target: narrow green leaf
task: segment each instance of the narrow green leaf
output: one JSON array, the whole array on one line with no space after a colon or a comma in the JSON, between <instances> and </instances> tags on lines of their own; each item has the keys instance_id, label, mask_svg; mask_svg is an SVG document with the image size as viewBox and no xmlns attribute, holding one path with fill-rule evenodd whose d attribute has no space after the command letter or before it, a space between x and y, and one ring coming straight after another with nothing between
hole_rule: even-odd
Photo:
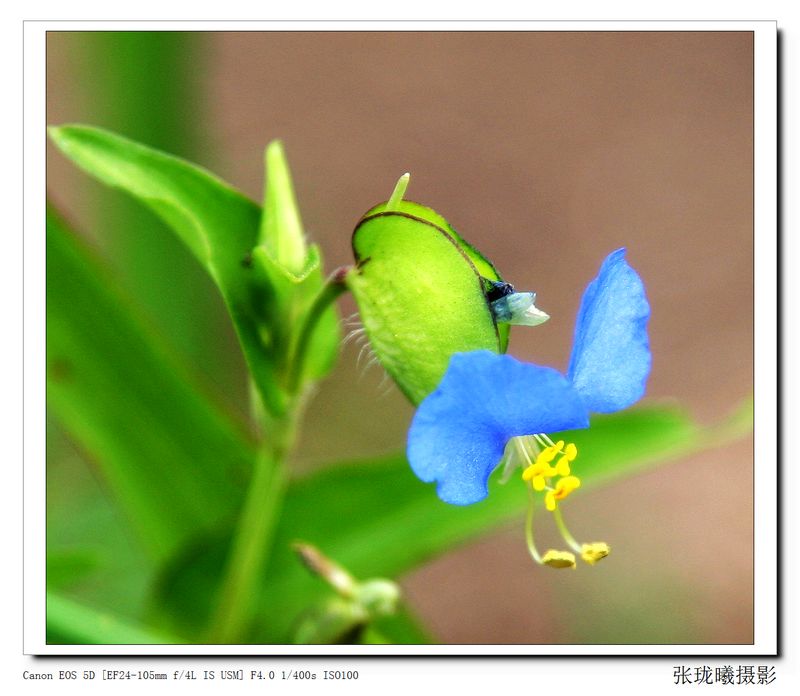
<instances>
[{"instance_id":1,"label":"narrow green leaf","mask_svg":"<svg viewBox=\"0 0 800 696\"><path fill-rule=\"evenodd\" d=\"M110 488L155 558L166 556L185 543L190 536L215 527L232 515L241 500L241 482L246 480L254 459L254 448L240 428L230 420L195 387L183 368L161 345L107 273L55 215L47 213L47 315L48 405L64 428L98 466Z\"/></svg>"},{"instance_id":2,"label":"narrow green leaf","mask_svg":"<svg viewBox=\"0 0 800 696\"><path fill-rule=\"evenodd\" d=\"M273 355L262 341L260 330L268 300L267 289L254 281L249 254L256 245L261 213L259 206L205 170L185 161L100 129L78 125L68 125L49 129L50 136L63 153L91 175L108 185L125 191L149 207L167 223L206 269L219 288L231 316L252 376L267 406L278 414L286 409L286 397L275 384Z\"/></svg>"},{"instance_id":3,"label":"narrow green leaf","mask_svg":"<svg viewBox=\"0 0 800 696\"><path fill-rule=\"evenodd\" d=\"M115 644L136 645L171 644L184 642L176 638L135 624L120 618L109 612L92 608L55 593L47 592L47 644Z\"/></svg>"}]
</instances>

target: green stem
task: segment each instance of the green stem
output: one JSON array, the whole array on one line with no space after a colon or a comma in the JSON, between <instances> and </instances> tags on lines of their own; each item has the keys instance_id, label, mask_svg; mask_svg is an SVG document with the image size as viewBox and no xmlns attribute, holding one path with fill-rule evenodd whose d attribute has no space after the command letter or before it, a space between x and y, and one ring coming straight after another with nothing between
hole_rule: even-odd
<instances>
[{"instance_id":1,"label":"green stem","mask_svg":"<svg viewBox=\"0 0 800 696\"><path fill-rule=\"evenodd\" d=\"M287 392L294 397L292 405L281 419L270 419L262 407L256 390L252 390L254 415L269 441L264 443L259 454L243 507L235 531L210 630L210 641L219 644L238 643L246 637L258 592L258 586L272 547L289 476L286 458L294 442L296 427L302 408L303 399L299 393L305 359L314 330L321 315L336 298L346 290L345 279L348 269L338 269L327 281L316 297L301 328L288 368Z\"/></svg>"},{"instance_id":2,"label":"green stem","mask_svg":"<svg viewBox=\"0 0 800 696\"><path fill-rule=\"evenodd\" d=\"M254 603L258 595L257 588L273 543L282 501L288 481L288 468L285 461L286 455L294 437L294 411L288 420L273 423L269 430L272 443L262 448L257 459L253 475L233 539L232 545L220 591L219 599L211 625L210 642L223 644L240 642L246 634Z\"/></svg>"},{"instance_id":3,"label":"green stem","mask_svg":"<svg viewBox=\"0 0 800 696\"><path fill-rule=\"evenodd\" d=\"M320 318L329 305L347 290L345 279L351 267L343 267L338 269L328 278L316 297L310 309L307 314L294 348L290 362L287 384L288 393L295 395L300 389L306 355L314 331Z\"/></svg>"}]
</instances>

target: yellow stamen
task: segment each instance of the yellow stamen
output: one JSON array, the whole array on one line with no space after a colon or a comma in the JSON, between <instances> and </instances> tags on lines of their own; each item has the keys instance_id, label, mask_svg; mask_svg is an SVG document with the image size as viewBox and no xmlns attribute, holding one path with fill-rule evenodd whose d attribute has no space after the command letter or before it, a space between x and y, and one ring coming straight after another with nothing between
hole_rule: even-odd
<instances>
[{"instance_id":1,"label":"yellow stamen","mask_svg":"<svg viewBox=\"0 0 800 696\"><path fill-rule=\"evenodd\" d=\"M536 463L544 465L548 464L557 456L558 450L552 446L546 448L537 456Z\"/></svg>"},{"instance_id":2,"label":"yellow stamen","mask_svg":"<svg viewBox=\"0 0 800 696\"><path fill-rule=\"evenodd\" d=\"M534 490L541 491L546 487L545 475L550 475L544 473L542 467L537 464L532 464L525 469L522 474L523 481L531 481Z\"/></svg>"},{"instance_id":3,"label":"yellow stamen","mask_svg":"<svg viewBox=\"0 0 800 696\"><path fill-rule=\"evenodd\" d=\"M576 568L576 563L574 554L564 551L558 551L551 549L544 554L541 561L543 565L555 568Z\"/></svg>"},{"instance_id":4,"label":"yellow stamen","mask_svg":"<svg viewBox=\"0 0 800 696\"><path fill-rule=\"evenodd\" d=\"M536 474L536 469L535 465L531 464L523 470L522 474L522 478L524 481L528 481L538 474Z\"/></svg>"},{"instance_id":5,"label":"yellow stamen","mask_svg":"<svg viewBox=\"0 0 800 696\"><path fill-rule=\"evenodd\" d=\"M604 541L582 544L576 541L565 526L558 503L566 498L575 490L581 486L581 480L571 473L571 463L577 458L578 450L574 443L567 444L563 441L554 442L547 436L541 434L517 439L517 446L528 465L522 472L523 480L530 483L528 490L531 499L526 522L526 540L530 554L537 563L556 568L575 568L577 554L587 563L593 565L610 554L610 547ZM545 491L544 501L546 509L553 513L555 523L571 551L560 551L552 549L540 556L533 542L533 508L535 491ZM532 462L531 456L538 450L538 454ZM530 452L525 446L524 442L529 442Z\"/></svg>"},{"instance_id":6,"label":"yellow stamen","mask_svg":"<svg viewBox=\"0 0 800 696\"><path fill-rule=\"evenodd\" d=\"M561 478L556 484L555 489L548 491L545 498L545 504L548 511L554 511L556 508L557 501L563 500L574 490L580 487L581 483L578 477L569 475Z\"/></svg>"},{"instance_id":7,"label":"yellow stamen","mask_svg":"<svg viewBox=\"0 0 800 696\"><path fill-rule=\"evenodd\" d=\"M545 483L545 478L554 476L558 473L556 467L551 466L549 462L555 457L555 454L549 446L538 455L535 462L524 469L522 475L523 480L528 481L532 481L534 489L540 491L544 489Z\"/></svg>"},{"instance_id":8,"label":"yellow stamen","mask_svg":"<svg viewBox=\"0 0 800 696\"><path fill-rule=\"evenodd\" d=\"M610 554L610 548L608 544L604 542L595 542L588 544L583 544L581 554L582 559L589 564L593 565L598 561Z\"/></svg>"},{"instance_id":9,"label":"yellow stamen","mask_svg":"<svg viewBox=\"0 0 800 696\"><path fill-rule=\"evenodd\" d=\"M561 457L556 465L556 471L559 476L565 477L570 475L570 467L569 465L570 459L565 455Z\"/></svg>"},{"instance_id":10,"label":"yellow stamen","mask_svg":"<svg viewBox=\"0 0 800 696\"><path fill-rule=\"evenodd\" d=\"M555 468L551 466L550 462L555 458L555 452L544 451L538 456L535 464L541 468L544 476L553 476L556 472Z\"/></svg>"}]
</instances>

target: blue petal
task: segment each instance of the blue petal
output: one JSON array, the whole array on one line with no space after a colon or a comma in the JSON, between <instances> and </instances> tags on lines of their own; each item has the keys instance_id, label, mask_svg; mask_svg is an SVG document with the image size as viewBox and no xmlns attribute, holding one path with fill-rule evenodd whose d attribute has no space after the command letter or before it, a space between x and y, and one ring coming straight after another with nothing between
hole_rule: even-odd
<instances>
[{"instance_id":1,"label":"blue petal","mask_svg":"<svg viewBox=\"0 0 800 696\"><path fill-rule=\"evenodd\" d=\"M563 376L553 369L520 362L512 357L482 350L453 355L446 372L436 390L421 403L413 419L408 436L407 456L415 474L425 482L437 481L437 495L447 503L466 505L482 500L488 493L487 482L490 474L501 460L507 441L514 436L588 427L588 413L580 397Z\"/></svg>"},{"instance_id":2,"label":"blue petal","mask_svg":"<svg viewBox=\"0 0 800 696\"><path fill-rule=\"evenodd\" d=\"M647 328L650 310L641 279L625 260L625 248L612 252L604 261L598 275L589 285L584 294L576 322L573 347L568 373L568 377L583 398L590 412L610 413L630 406L643 396L651 365Z\"/></svg>"}]
</instances>

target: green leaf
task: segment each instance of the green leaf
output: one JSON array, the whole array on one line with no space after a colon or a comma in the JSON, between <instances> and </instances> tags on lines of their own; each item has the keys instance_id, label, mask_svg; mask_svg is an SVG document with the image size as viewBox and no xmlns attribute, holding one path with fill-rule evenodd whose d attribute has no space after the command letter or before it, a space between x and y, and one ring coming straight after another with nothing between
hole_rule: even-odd
<instances>
[{"instance_id":1,"label":"green leaf","mask_svg":"<svg viewBox=\"0 0 800 696\"><path fill-rule=\"evenodd\" d=\"M109 487L153 556L161 559L186 543L188 538L217 526L233 514L242 498L241 488L254 462L254 447L239 426L227 418L193 383L181 364L161 345L126 296L117 290L113 279L50 210L47 217L47 322L48 406L68 433L97 465Z\"/></svg>"},{"instance_id":2,"label":"green leaf","mask_svg":"<svg viewBox=\"0 0 800 696\"><path fill-rule=\"evenodd\" d=\"M268 408L276 413L283 413L287 406L287 396L276 386L274 356L263 343L261 329L268 300L268 290L254 280L249 254L256 245L261 211L259 206L205 170L182 160L100 129L78 125L49 128L50 136L63 153L86 171L108 185L125 191L149 207L169 225L208 272L219 288L231 316L252 376Z\"/></svg>"},{"instance_id":3,"label":"green leaf","mask_svg":"<svg viewBox=\"0 0 800 696\"><path fill-rule=\"evenodd\" d=\"M182 643L179 639L160 632L156 632L116 616L112 613L92 608L55 593L47 592L47 644L134 644L145 645Z\"/></svg>"}]
</instances>

